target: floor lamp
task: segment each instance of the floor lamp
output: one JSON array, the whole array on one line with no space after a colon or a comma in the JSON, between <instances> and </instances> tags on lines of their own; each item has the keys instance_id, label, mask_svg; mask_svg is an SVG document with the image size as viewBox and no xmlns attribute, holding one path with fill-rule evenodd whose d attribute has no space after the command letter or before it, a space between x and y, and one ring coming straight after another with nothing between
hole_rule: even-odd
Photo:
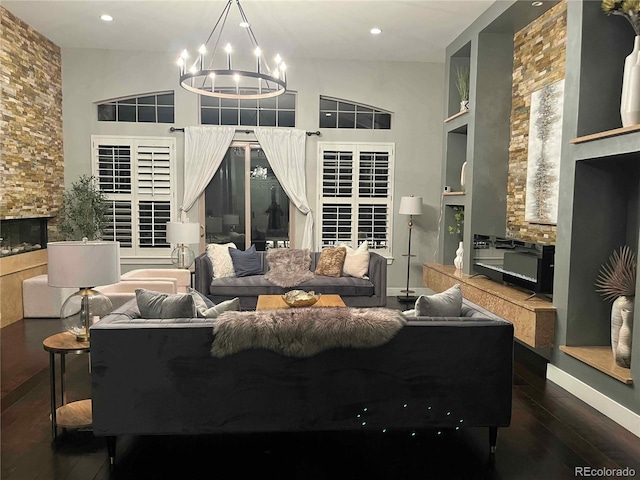
<instances>
[{"instance_id":1,"label":"floor lamp","mask_svg":"<svg viewBox=\"0 0 640 480\"><path fill-rule=\"evenodd\" d=\"M398 301L402 303L411 303L416 301L416 297L409 294L416 293L409 289L410 271L410 267L411 257L416 256L411 254L411 237L413 225L413 215L421 215L422 207L422 197L413 195L401 197L399 209L399 214L405 215L409 215L408 228L408 253L402 256L407 256L407 279L406 290L401 290L401 292L405 294L397 297Z\"/></svg>"}]
</instances>

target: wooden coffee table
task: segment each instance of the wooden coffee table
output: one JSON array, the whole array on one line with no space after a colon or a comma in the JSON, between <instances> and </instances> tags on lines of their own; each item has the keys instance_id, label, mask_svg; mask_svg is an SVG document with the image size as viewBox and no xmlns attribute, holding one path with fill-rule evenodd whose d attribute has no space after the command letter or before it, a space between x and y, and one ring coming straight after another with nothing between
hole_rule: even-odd
<instances>
[{"instance_id":1,"label":"wooden coffee table","mask_svg":"<svg viewBox=\"0 0 640 480\"><path fill-rule=\"evenodd\" d=\"M284 302L281 295L259 295L256 307L256 310L287 309L291 307ZM339 294L323 294L318 301L310 308L319 307L346 307L346 306Z\"/></svg>"}]
</instances>

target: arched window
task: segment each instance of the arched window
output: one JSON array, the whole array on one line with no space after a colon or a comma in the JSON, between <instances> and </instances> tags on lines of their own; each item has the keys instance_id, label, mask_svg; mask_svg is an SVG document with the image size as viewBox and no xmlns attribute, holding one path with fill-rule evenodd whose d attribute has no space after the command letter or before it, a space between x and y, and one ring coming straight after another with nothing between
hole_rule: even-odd
<instances>
[{"instance_id":1,"label":"arched window","mask_svg":"<svg viewBox=\"0 0 640 480\"><path fill-rule=\"evenodd\" d=\"M151 93L113 99L98 103L97 108L98 121L115 122L167 123L174 123L174 91L167 92Z\"/></svg>"},{"instance_id":2,"label":"arched window","mask_svg":"<svg viewBox=\"0 0 640 480\"><path fill-rule=\"evenodd\" d=\"M296 121L296 106L297 92L288 91L280 96L265 99L241 100L212 97L200 95L200 124L205 125L253 126L278 127L295 127Z\"/></svg>"},{"instance_id":3,"label":"arched window","mask_svg":"<svg viewBox=\"0 0 640 480\"><path fill-rule=\"evenodd\" d=\"M324 96L320 96L319 128L358 129L391 129L391 125L392 113L375 107Z\"/></svg>"}]
</instances>

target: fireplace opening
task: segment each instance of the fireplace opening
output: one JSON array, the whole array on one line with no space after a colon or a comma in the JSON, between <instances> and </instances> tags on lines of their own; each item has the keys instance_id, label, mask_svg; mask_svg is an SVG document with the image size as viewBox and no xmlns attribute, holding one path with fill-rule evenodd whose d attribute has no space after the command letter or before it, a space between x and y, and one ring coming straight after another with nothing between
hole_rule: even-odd
<instances>
[{"instance_id":1,"label":"fireplace opening","mask_svg":"<svg viewBox=\"0 0 640 480\"><path fill-rule=\"evenodd\" d=\"M50 217L42 217L38 218L16 219L7 219L0 220L0 256L4 257L28 252L44 248L46 248L47 240L47 223Z\"/></svg>"}]
</instances>

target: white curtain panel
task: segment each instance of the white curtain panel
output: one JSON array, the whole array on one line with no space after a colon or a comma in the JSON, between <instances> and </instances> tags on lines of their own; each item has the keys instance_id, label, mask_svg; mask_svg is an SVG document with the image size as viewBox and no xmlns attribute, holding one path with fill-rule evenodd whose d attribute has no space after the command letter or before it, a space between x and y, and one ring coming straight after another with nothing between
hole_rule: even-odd
<instances>
[{"instance_id":1,"label":"white curtain panel","mask_svg":"<svg viewBox=\"0 0 640 480\"><path fill-rule=\"evenodd\" d=\"M235 127L209 126L185 127L185 158L183 203L181 207L181 220L186 221L186 214L195 204L217 171L233 139L235 132Z\"/></svg>"},{"instance_id":2,"label":"white curtain panel","mask_svg":"<svg viewBox=\"0 0 640 480\"><path fill-rule=\"evenodd\" d=\"M255 127L255 134L276 176L287 195L301 213L307 215L301 248L307 248L313 251L313 217L307 198L306 191L305 150L306 134L305 130L293 129Z\"/></svg>"}]
</instances>

